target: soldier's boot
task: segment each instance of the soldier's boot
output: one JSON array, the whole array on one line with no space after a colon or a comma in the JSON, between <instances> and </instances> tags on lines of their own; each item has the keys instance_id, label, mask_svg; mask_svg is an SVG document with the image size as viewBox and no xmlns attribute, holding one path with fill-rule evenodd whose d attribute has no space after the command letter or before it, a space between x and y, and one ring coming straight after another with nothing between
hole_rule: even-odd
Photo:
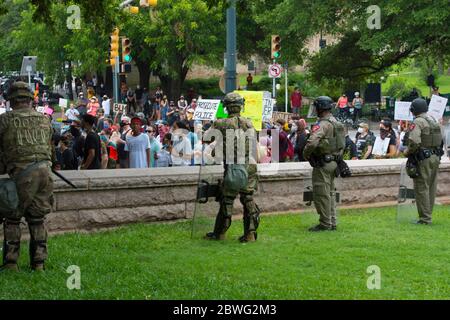
<instances>
[{"instance_id":1,"label":"soldier's boot","mask_svg":"<svg viewBox=\"0 0 450 320\"><path fill-rule=\"evenodd\" d=\"M12 219L6 219L4 222L4 231L3 254L3 264L1 268L3 270L8 270L19 271L17 263L19 258L20 252L20 244L21 234L20 223L20 219L16 220Z\"/></svg>"},{"instance_id":2,"label":"soldier's boot","mask_svg":"<svg viewBox=\"0 0 450 320\"><path fill-rule=\"evenodd\" d=\"M47 232L43 220L28 220L28 223L30 235L30 242L29 246L30 262L31 269L35 271L44 271L45 267L45 261L48 256L47 241Z\"/></svg>"},{"instance_id":3,"label":"soldier's boot","mask_svg":"<svg viewBox=\"0 0 450 320\"><path fill-rule=\"evenodd\" d=\"M224 198L221 202L219 212L216 218L215 224L214 231L206 234L205 239L210 240L225 240L225 235L227 231L231 225L231 221L233 206L234 199L230 199Z\"/></svg>"},{"instance_id":4,"label":"soldier's boot","mask_svg":"<svg viewBox=\"0 0 450 320\"><path fill-rule=\"evenodd\" d=\"M318 225L317 225L308 229L311 232L330 231L333 231L332 227L326 227L320 224Z\"/></svg>"},{"instance_id":5,"label":"soldier's boot","mask_svg":"<svg viewBox=\"0 0 450 320\"><path fill-rule=\"evenodd\" d=\"M249 242L253 242L257 240L257 230L259 225L260 219L260 210L253 200L252 195L242 195L240 199L244 207L244 235L239 238L239 241L243 243Z\"/></svg>"}]
</instances>

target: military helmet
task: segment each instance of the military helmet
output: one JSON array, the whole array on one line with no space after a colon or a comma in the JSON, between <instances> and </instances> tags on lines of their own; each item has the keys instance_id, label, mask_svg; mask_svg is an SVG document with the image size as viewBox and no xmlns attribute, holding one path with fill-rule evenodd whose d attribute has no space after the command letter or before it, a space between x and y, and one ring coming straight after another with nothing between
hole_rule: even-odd
<instances>
[{"instance_id":1,"label":"military helmet","mask_svg":"<svg viewBox=\"0 0 450 320\"><path fill-rule=\"evenodd\" d=\"M241 109L244 104L244 98L240 95L236 93L228 93L225 97L223 103L228 112L232 112L236 113L241 111Z\"/></svg>"},{"instance_id":2,"label":"military helmet","mask_svg":"<svg viewBox=\"0 0 450 320\"><path fill-rule=\"evenodd\" d=\"M410 110L413 114L419 114L428 112L428 106L427 101L421 98L416 98L418 99L413 100Z\"/></svg>"},{"instance_id":3,"label":"military helmet","mask_svg":"<svg viewBox=\"0 0 450 320\"><path fill-rule=\"evenodd\" d=\"M333 101L330 97L326 96L320 96L314 101L314 105L318 111L321 110L330 110L332 109Z\"/></svg>"},{"instance_id":4,"label":"military helmet","mask_svg":"<svg viewBox=\"0 0 450 320\"><path fill-rule=\"evenodd\" d=\"M12 84L9 89L7 95L7 99L10 100L18 98L29 98L33 100L34 96L30 90L27 83L21 81L17 81Z\"/></svg>"}]
</instances>

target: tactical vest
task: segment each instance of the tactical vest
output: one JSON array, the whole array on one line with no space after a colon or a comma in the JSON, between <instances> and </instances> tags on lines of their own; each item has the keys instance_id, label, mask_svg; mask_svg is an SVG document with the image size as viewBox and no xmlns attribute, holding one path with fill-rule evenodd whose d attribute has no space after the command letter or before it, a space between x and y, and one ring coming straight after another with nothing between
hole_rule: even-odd
<instances>
[{"instance_id":1,"label":"tactical vest","mask_svg":"<svg viewBox=\"0 0 450 320\"><path fill-rule=\"evenodd\" d=\"M8 113L3 117L1 117L2 139L2 145L4 161L8 168L17 163L24 164L41 161L51 161L52 157L52 149L50 143L52 136L52 129L49 120L40 113L31 110L26 112L20 111L15 111Z\"/></svg>"},{"instance_id":2,"label":"tactical vest","mask_svg":"<svg viewBox=\"0 0 450 320\"><path fill-rule=\"evenodd\" d=\"M337 154L341 152L345 147L345 131L344 127L340 122L336 121L332 121L329 119L323 119L320 121L326 121L332 124L333 128L333 137L327 137L326 141L322 142L320 147L325 155L328 154Z\"/></svg>"},{"instance_id":3,"label":"tactical vest","mask_svg":"<svg viewBox=\"0 0 450 320\"><path fill-rule=\"evenodd\" d=\"M424 116L426 117L421 117L426 120L429 126L429 133L428 130L422 130L421 133L421 147L427 149L440 148L443 138L441 132L441 130L439 124L428 116Z\"/></svg>"}]
</instances>

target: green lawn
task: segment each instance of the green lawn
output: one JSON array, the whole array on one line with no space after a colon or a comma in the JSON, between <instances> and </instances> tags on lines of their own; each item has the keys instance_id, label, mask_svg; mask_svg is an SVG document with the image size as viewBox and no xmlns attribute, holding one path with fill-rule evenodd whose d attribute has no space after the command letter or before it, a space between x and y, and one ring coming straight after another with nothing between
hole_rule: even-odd
<instances>
[{"instance_id":1,"label":"green lawn","mask_svg":"<svg viewBox=\"0 0 450 320\"><path fill-rule=\"evenodd\" d=\"M396 79L400 79L419 89L423 96L429 96L430 92L430 88L426 84L420 77L419 71L415 72L407 71L409 72L402 72L397 75L391 75L387 80L386 84L383 84L383 93L388 88L392 80ZM440 94L446 94L450 93L450 75L441 75L436 79L436 83L439 87Z\"/></svg>"},{"instance_id":2,"label":"green lawn","mask_svg":"<svg viewBox=\"0 0 450 320\"><path fill-rule=\"evenodd\" d=\"M449 241L450 207L438 207L435 211L433 226L422 226L396 223L396 209L392 208L343 211L339 219L340 223L338 232L310 233L306 229L317 222L317 216L312 214L267 216L262 217L258 242L249 244L241 244L236 241L242 230L241 221L234 221L227 240L221 243L190 239L191 223L187 222L127 226L117 230L88 235L72 234L57 236L50 239L50 257L46 272L42 274L31 273L28 269L27 249L22 251L21 267L22 272L18 274L7 272L0 275L0 299L359 299L450 299L450 245ZM81 290L68 290L66 286L67 268L71 265L78 265L81 269ZM371 264L381 267L381 290L368 290L366 285L369 275L366 270Z\"/></svg>"}]
</instances>

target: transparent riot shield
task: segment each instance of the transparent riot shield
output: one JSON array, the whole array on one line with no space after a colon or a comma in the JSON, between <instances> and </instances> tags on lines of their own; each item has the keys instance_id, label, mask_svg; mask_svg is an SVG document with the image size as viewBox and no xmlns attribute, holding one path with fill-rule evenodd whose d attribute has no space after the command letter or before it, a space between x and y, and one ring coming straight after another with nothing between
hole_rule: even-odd
<instances>
[{"instance_id":1,"label":"transparent riot shield","mask_svg":"<svg viewBox=\"0 0 450 320\"><path fill-rule=\"evenodd\" d=\"M444 154L443 158L449 161L450 161L450 123L445 127L444 134L444 138L445 142L444 147Z\"/></svg>"},{"instance_id":2,"label":"transparent riot shield","mask_svg":"<svg viewBox=\"0 0 450 320\"><path fill-rule=\"evenodd\" d=\"M408 176L406 168L406 161L401 167L400 182L398 198L397 215L397 221L400 223L409 223L413 222L417 220L417 211L415 201L415 195L414 190L413 179Z\"/></svg>"},{"instance_id":3,"label":"transparent riot shield","mask_svg":"<svg viewBox=\"0 0 450 320\"><path fill-rule=\"evenodd\" d=\"M223 138L220 132L216 130L211 129L202 134L202 148L201 152L197 191L193 217L192 222L192 238L201 238L214 229L215 220L220 208L219 200L221 183L224 175L223 158Z\"/></svg>"},{"instance_id":4,"label":"transparent riot shield","mask_svg":"<svg viewBox=\"0 0 450 320\"><path fill-rule=\"evenodd\" d=\"M200 166L196 201L195 204L194 214L192 222L192 238L201 238L214 230L215 219L220 209L220 205L218 201L220 194L221 181L223 178L224 170L222 165L208 165L204 166Z\"/></svg>"}]
</instances>

